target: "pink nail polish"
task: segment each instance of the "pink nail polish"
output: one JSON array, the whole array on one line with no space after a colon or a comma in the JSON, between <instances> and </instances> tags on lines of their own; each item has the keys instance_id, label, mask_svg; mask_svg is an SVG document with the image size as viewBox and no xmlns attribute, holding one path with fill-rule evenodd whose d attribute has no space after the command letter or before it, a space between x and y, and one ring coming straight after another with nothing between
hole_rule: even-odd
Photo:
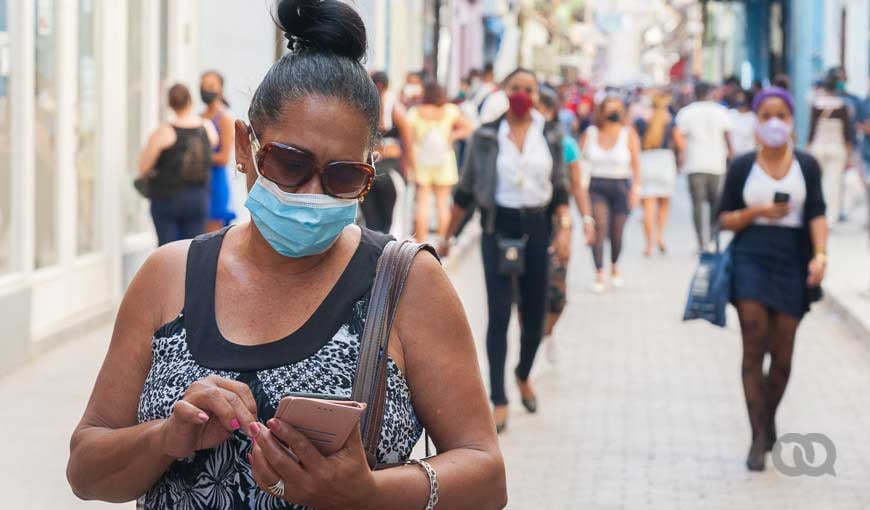
<instances>
[{"instance_id":1,"label":"pink nail polish","mask_svg":"<svg viewBox=\"0 0 870 510\"><path fill-rule=\"evenodd\" d=\"M249 432L251 437L256 437L260 432L260 427L258 423L254 422L252 422L249 426Z\"/></svg>"},{"instance_id":2,"label":"pink nail polish","mask_svg":"<svg viewBox=\"0 0 870 510\"><path fill-rule=\"evenodd\" d=\"M252 441L255 446L256 446L257 442L257 441L256 437L252 437Z\"/></svg>"},{"instance_id":3,"label":"pink nail polish","mask_svg":"<svg viewBox=\"0 0 870 510\"><path fill-rule=\"evenodd\" d=\"M205 413L204 412L200 412L197 416L200 421L204 423L208 421L209 420L209 416Z\"/></svg>"},{"instance_id":4,"label":"pink nail polish","mask_svg":"<svg viewBox=\"0 0 870 510\"><path fill-rule=\"evenodd\" d=\"M232 425L233 430L238 430L240 427L240 425L237 419L234 418L231 422L231 427Z\"/></svg>"}]
</instances>

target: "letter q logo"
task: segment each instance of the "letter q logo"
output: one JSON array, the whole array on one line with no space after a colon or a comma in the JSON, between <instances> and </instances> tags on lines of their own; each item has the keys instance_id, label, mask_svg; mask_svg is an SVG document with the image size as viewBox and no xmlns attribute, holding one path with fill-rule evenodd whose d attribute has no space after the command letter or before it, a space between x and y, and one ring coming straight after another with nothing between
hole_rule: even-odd
<instances>
[{"instance_id":1,"label":"letter q logo","mask_svg":"<svg viewBox=\"0 0 870 510\"><path fill-rule=\"evenodd\" d=\"M827 474L837 476L834 467L836 459L836 449L832 440L826 435L819 433L802 434L788 433L781 436L775 444L772 453L772 461L777 470L789 477L804 476L818 477ZM816 464L816 444L820 445L825 454L825 458L820 463ZM791 462L787 462L784 458L784 444L791 444Z\"/></svg>"}]
</instances>

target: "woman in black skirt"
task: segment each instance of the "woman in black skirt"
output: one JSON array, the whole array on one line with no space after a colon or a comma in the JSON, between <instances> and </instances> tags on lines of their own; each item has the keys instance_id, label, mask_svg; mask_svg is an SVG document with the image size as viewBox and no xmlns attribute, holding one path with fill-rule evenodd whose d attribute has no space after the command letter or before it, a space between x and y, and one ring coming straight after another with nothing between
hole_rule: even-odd
<instances>
[{"instance_id":1,"label":"woman in black skirt","mask_svg":"<svg viewBox=\"0 0 870 510\"><path fill-rule=\"evenodd\" d=\"M720 208L721 227L736 233L733 243L734 270L731 300L738 310L743 340L742 378L752 433L752 442L747 461L748 470L759 471L765 468L765 452L771 450L776 440L775 414L788 382L796 330L810 303L821 298L820 285L825 273L828 230L819 165L812 156L795 150L791 147L794 105L793 97L783 89L769 88L756 95L753 106L758 116L757 137L760 151L741 156L732 162L727 175ZM766 352L772 357L767 375L762 370Z\"/></svg>"}]
</instances>

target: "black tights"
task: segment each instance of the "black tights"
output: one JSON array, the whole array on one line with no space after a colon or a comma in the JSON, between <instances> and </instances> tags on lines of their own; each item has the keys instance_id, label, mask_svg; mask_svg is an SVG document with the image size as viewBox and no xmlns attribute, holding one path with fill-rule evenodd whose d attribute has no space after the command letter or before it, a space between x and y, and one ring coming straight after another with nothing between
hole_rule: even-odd
<instances>
[{"instance_id":1,"label":"black tights","mask_svg":"<svg viewBox=\"0 0 870 510\"><path fill-rule=\"evenodd\" d=\"M622 237L629 210L628 203L629 181L624 179L591 178L589 191L592 205L592 213L596 223L596 238L592 248L595 265L597 270L602 270L604 266L603 251L605 240L609 237L611 245L611 264L617 264L622 248Z\"/></svg>"},{"instance_id":2,"label":"black tights","mask_svg":"<svg viewBox=\"0 0 870 510\"><path fill-rule=\"evenodd\" d=\"M790 375L795 335L799 322L798 318L771 310L761 303L749 300L736 302L741 327L743 342L742 377L745 397L754 441L757 437L766 436L769 441L775 439L774 419L776 411L785 391ZM767 375L763 373L764 356L769 353L772 358Z\"/></svg>"}]
</instances>

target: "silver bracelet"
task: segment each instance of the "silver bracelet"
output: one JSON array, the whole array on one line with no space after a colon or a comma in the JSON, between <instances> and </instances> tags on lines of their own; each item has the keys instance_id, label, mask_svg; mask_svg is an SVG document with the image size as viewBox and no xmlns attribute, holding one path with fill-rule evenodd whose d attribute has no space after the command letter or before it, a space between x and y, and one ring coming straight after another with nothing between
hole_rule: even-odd
<instances>
[{"instance_id":1,"label":"silver bracelet","mask_svg":"<svg viewBox=\"0 0 870 510\"><path fill-rule=\"evenodd\" d=\"M425 510L434 510L439 500L439 486L436 472L429 463L424 460L407 460L405 465L418 465L425 471L429 479L430 491L428 501Z\"/></svg>"}]
</instances>

